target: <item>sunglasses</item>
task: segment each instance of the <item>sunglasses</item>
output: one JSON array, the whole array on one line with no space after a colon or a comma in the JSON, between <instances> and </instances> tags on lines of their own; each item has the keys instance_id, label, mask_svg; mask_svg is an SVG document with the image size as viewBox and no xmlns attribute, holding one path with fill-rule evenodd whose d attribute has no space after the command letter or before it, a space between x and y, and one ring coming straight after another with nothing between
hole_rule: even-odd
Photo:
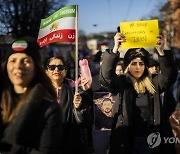
<instances>
[{"instance_id":1,"label":"sunglasses","mask_svg":"<svg viewBox=\"0 0 180 154\"><path fill-rule=\"evenodd\" d=\"M48 65L48 69L52 71L55 70L56 66L60 72L61 71L65 69L66 67L63 65Z\"/></svg>"}]
</instances>

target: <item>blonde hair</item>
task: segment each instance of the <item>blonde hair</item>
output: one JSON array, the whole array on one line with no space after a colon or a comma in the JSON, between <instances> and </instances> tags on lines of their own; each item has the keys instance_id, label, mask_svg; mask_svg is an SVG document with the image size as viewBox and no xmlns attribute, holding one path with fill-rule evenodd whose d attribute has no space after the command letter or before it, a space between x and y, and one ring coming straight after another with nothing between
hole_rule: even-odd
<instances>
[{"instance_id":1,"label":"blonde hair","mask_svg":"<svg viewBox=\"0 0 180 154\"><path fill-rule=\"evenodd\" d=\"M133 86L137 93L145 93L146 89L149 93L154 94L156 92L155 89L155 87L153 83L152 84L152 79L150 74L147 68L144 69L147 69L147 75L145 75L145 71L143 74L141 78L139 79L141 80L138 80L131 75L129 71L129 64L128 67L125 69L124 74L130 78L132 82Z\"/></svg>"}]
</instances>

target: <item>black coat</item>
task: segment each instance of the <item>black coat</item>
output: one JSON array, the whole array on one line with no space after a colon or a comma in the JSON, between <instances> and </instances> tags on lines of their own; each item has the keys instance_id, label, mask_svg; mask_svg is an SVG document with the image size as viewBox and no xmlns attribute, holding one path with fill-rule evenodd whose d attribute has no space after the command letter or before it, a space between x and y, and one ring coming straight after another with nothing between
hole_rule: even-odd
<instances>
[{"instance_id":1,"label":"black coat","mask_svg":"<svg viewBox=\"0 0 180 154\"><path fill-rule=\"evenodd\" d=\"M4 131L2 142L10 145L11 149L10 154L61 154L62 142L62 130L61 115L60 108L57 103L55 103L53 98L45 89L40 83L31 90L26 99L24 103L10 123L8 125Z\"/></svg>"},{"instance_id":2,"label":"black coat","mask_svg":"<svg viewBox=\"0 0 180 154\"><path fill-rule=\"evenodd\" d=\"M130 79L124 75L118 76L115 74L115 70L119 55L115 54L108 50L104 54L100 74L100 80L103 86L107 87L111 92L117 94L123 92L122 114L118 115L116 124L111 136L110 150L112 154L119 152L123 153L124 149L126 154L131 151L132 147L131 148L133 138L132 129L132 102L135 100L136 94ZM168 89L175 82L177 75L177 70L171 58L171 53L167 51L165 56L159 56L161 74L159 74L153 78L153 82L155 86L156 92L154 95L149 95L149 102L152 111L150 117L154 132L160 132L162 136L172 135L172 133L168 119L163 119L164 117L162 109L162 104L160 98L160 94ZM114 111L117 116L120 100L118 100ZM164 151L160 151L165 153L169 153L167 149ZM165 120L166 124L163 123ZM167 145L165 149L168 147Z\"/></svg>"},{"instance_id":3,"label":"black coat","mask_svg":"<svg viewBox=\"0 0 180 154\"><path fill-rule=\"evenodd\" d=\"M73 105L74 90L70 85L66 79L65 79L61 87L60 101L59 105L61 106L62 112L63 133L63 154L73 153L74 154L85 154L87 153L86 140L85 138L87 134L85 134L85 130L91 125L92 119L90 111L90 109L92 105L92 98L88 92L79 91L82 98L82 102L81 106L77 109L74 108ZM80 120L81 122L78 121Z\"/></svg>"}]
</instances>

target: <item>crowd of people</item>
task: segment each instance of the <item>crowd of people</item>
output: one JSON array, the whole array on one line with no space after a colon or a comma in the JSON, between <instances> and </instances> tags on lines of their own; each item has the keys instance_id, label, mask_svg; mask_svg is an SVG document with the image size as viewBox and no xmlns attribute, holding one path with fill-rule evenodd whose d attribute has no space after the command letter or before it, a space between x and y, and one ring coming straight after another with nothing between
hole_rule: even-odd
<instances>
[{"instance_id":1,"label":"crowd of people","mask_svg":"<svg viewBox=\"0 0 180 154\"><path fill-rule=\"evenodd\" d=\"M14 41L5 58L1 65L0 78L0 153L5 154L87 154L95 153L96 154L157 154L161 153L166 154L180 154L180 143L165 143L162 139L158 146L155 142L158 140L158 133L162 138L175 137L180 139L180 110L179 106L180 100L179 76L177 67L175 63L172 51L163 49L166 42L164 36L157 36L157 44L156 48L158 55L158 61L154 60L146 49L142 48L129 48L122 59L119 51L122 43L126 41L125 36L118 31L114 37L114 45L113 49L108 49L104 52L100 51L89 62L90 70L97 69L92 74L92 82L91 86L87 86L89 81L83 76L79 75L79 80L75 82L73 79L67 76L69 69L64 58L60 56L56 57L47 57L43 65L39 52L39 47L35 39L28 37L23 37ZM149 137L152 134L156 135L149 139ZM78 90L75 89L78 84Z\"/></svg>"}]
</instances>

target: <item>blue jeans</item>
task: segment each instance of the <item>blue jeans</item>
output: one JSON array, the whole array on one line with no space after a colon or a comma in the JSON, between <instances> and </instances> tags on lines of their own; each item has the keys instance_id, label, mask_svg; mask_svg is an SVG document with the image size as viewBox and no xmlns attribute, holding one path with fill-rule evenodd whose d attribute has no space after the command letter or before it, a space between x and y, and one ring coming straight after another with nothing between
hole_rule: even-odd
<instances>
[{"instance_id":1,"label":"blue jeans","mask_svg":"<svg viewBox=\"0 0 180 154\"><path fill-rule=\"evenodd\" d=\"M96 154L107 154L107 150L109 149L109 144L110 140L111 130L92 130L93 145L94 151Z\"/></svg>"}]
</instances>

